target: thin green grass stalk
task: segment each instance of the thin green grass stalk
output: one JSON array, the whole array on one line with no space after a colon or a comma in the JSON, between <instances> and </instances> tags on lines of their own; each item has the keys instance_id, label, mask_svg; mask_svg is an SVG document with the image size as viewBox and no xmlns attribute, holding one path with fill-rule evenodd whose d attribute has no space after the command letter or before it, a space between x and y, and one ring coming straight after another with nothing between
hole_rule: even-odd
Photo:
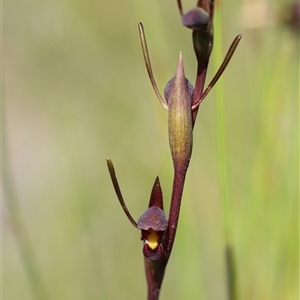
<instances>
[{"instance_id":1,"label":"thin green grass stalk","mask_svg":"<svg viewBox=\"0 0 300 300\"><path fill-rule=\"evenodd\" d=\"M224 83L222 75L215 87L216 103L216 126L218 157L219 170L221 197L223 212L223 226L225 238L225 252L227 283L228 299L233 300L237 300L236 283L235 275L234 256L232 242L232 215L230 185L228 162L227 140L226 123L225 108ZM221 64L224 55L222 49L222 18L220 10L216 10L215 13L214 29L215 33L215 41L217 37L217 41L215 43L212 57L215 65L217 66Z\"/></svg>"},{"instance_id":2,"label":"thin green grass stalk","mask_svg":"<svg viewBox=\"0 0 300 300\"><path fill-rule=\"evenodd\" d=\"M23 219L16 191L14 186L12 173L11 171L10 160L7 148L7 142L5 139L5 132L3 135L3 143L2 152L5 159L5 163L3 166L3 174L6 174L3 177L3 186L5 190L5 197L7 209L8 217L12 230L15 235L18 246L25 270L27 273L28 279L31 287L32 295L33 299L40 300L44 300L48 299L48 298L44 284L42 281L35 254L26 229L25 223Z\"/></svg>"},{"instance_id":3,"label":"thin green grass stalk","mask_svg":"<svg viewBox=\"0 0 300 300\"><path fill-rule=\"evenodd\" d=\"M279 48L273 57L273 62L268 61L269 52L263 53L260 64L265 64L263 69L267 71L262 80L263 84L261 88L261 94L260 99L262 99L259 113L260 127L264 129L264 134L258 135L257 152L253 165L253 173L254 191L252 197L254 204L251 215L258 211L262 211L262 205L267 205L273 212L266 222L270 226L273 224L285 224L285 226L278 226L275 233L270 234L270 243L276 251L271 257L272 261L271 270L263 271L266 273L262 290L263 292L268 294L271 300L282 292L286 294L287 290L294 291L297 284L292 271L287 272L287 264L291 266L297 262L296 255L293 254L294 249L292 234L294 226L290 225L294 218L293 210L298 206L296 203L296 193L293 187L297 185L297 181L293 179L297 173L298 140L298 116L297 112L298 107L296 95L291 99L298 88L299 76L294 72L297 72L297 65L295 61L295 55L289 55ZM287 80L283 82L282 74L288 74ZM281 255L285 256L283 268L281 262ZM282 124L289 127L283 128L284 132L280 132ZM285 116L289 116L289 123L285 124L288 121L284 121ZM274 188L270 191L270 182ZM277 276L282 278L279 283ZM290 138L284 138L287 133ZM288 299L287 295L284 295L284 299ZM284 238L289 241L284 243ZM272 200L272 206L268 203ZM278 238L282 239L280 244ZM291 271L293 267L289 267Z\"/></svg>"}]
</instances>

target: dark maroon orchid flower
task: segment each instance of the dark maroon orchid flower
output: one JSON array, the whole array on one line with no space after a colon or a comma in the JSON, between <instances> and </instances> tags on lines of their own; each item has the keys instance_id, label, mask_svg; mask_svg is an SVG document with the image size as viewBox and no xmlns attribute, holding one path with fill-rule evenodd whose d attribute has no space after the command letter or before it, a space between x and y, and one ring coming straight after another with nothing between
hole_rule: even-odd
<instances>
[{"instance_id":1,"label":"dark maroon orchid flower","mask_svg":"<svg viewBox=\"0 0 300 300\"><path fill-rule=\"evenodd\" d=\"M166 231L168 227L168 219L165 214L163 210L163 198L159 178L156 178L153 186L150 198L149 205L148 209L141 215L137 222L134 219L131 215L126 205L121 192L115 172L114 167L112 162L108 157L107 163L111 178L119 201L123 209L129 220L137 229L141 230L141 240L143 240L143 253L145 257L151 260L158 260L163 253L163 248L162 241L165 236Z\"/></svg>"}]
</instances>

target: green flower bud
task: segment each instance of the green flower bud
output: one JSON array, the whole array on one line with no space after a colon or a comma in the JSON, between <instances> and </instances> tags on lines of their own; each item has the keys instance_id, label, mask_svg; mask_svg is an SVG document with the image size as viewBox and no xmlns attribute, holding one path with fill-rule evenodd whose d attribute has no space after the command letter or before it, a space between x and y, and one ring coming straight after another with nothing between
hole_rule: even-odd
<instances>
[{"instance_id":1,"label":"green flower bud","mask_svg":"<svg viewBox=\"0 0 300 300\"><path fill-rule=\"evenodd\" d=\"M168 105L169 114L168 115L168 120L169 140L174 167L183 166L187 167L191 156L192 148L192 142L193 138L192 133L192 115L191 106L193 87L185 77L182 56L180 52L180 54L175 77L170 80L165 89L165 95Z\"/></svg>"}]
</instances>

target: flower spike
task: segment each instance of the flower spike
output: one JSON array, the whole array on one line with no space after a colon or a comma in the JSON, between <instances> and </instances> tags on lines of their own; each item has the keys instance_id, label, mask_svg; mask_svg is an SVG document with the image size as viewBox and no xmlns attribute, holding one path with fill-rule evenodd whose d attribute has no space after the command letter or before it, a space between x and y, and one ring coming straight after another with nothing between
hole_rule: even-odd
<instances>
[{"instance_id":1,"label":"flower spike","mask_svg":"<svg viewBox=\"0 0 300 300\"><path fill-rule=\"evenodd\" d=\"M192 42L197 62L197 69L195 87L191 84L185 76L182 56L180 52L175 75L165 86L163 98L158 89L153 73L146 39L143 24L139 22L138 26L139 34L144 60L150 81L156 95L161 104L168 112L168 134L174 172L169 212L165 213L163 207L163 195L159 179L157 176L152 188L148 207L136 222L129 212L122 195L112 161L107 157L107 163L111 179L120 204L130 222L141 231L142 248L148 289L148 300L158 300L164 275L172 250L177 230L186 175L192 154L193 142L193 130L200 104L216 83L226 68L234 53L241 39L241 35L237 36L233 41L221 65L208 86L204 90L209 61L213 46L213 20L215 0L197 0L196 6L184 14L181 0L177 0L177 4L182 23L186 27L192 30Z\"/></svg>"},{"instance_id":2,"label":"flower spike","mask_svg":"<svg viewBox=\"0 0 300 300\"><path fill-rule=\"evenodd\" d=\"M139 32L142 50L147 71L153 88L160 102L165 109L168 110L168 106L163 99L159 91L154 78L152 70L150 58L147 45L146 39L144 31L143 25L140 21L138 24L138 26Z\"/></svg>"},{"instance_id":3,"label":"flower spike","mask_svg":"<svg viewBox=\"0 0 300 300\"><path fill-rule=\"evenodd\" d=\"M127 217L132 224L133 226L137 228L137 224L136 222L131 215L126 205L121 192L118 182L113 164L110 158L107 158L107 164L108 168L111 178L116 194L121 205Z\"/></svg>"}]
</instances>

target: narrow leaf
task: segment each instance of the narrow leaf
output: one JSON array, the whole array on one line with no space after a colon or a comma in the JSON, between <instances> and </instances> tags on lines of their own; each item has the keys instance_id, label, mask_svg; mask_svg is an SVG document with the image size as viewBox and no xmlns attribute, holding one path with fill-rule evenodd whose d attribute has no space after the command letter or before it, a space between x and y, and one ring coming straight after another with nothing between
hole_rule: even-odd
<instances>
[{"instance_id":1,"label":"narrow leaf","mask_svg":"<svg viewBox=\"0 0 300 300\"><path fill-rule=\"evenodd\" d=\"M152 86L160 102L165 109L168 110L168 106L167 105L164 101L159 91L154 78L152 70L150 58L147 45L146 39L144 31L143 25L140 21L138 24L138 27L139 31L142 50L146 67Z\"/></svg>"},{"instance_id":2,"label":"narrow leaf","mask_svg":"<svg viewBox=\"0 0 300 300\"><path fill-rule=\"evenodd\" d=\"M108 168L111 178L116 194L121 205L127 217L132 224L133 226L137 228L137 224L131 215L126 205L121 192L118 182L113 164L110 158L107 158L107 164Z\"/></svg>"},{"instance_id":3,"label":"narrow leaf","mask_svg":"<svg viewBox=\"0 0 300 300\"><path fill-rule=\"evenodd\" d=\"M241 39L242 35L238 35L234 40L231 45L220 67L215 75L203 93L197 102L192 106L192 110L193 110L197 109L200 104L208 94L213 87L216 83L226 68L234 53Z\"/></svg>"}]
</instances>

